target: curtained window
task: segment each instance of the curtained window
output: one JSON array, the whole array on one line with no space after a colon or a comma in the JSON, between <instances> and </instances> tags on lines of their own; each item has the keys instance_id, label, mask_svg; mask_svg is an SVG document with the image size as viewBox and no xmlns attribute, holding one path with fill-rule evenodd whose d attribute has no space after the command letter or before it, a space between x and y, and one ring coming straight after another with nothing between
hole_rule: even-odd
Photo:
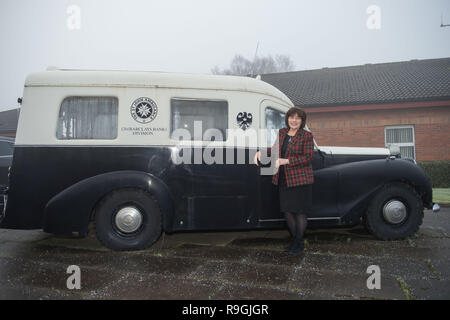
<instances>
[{"instance_id":1,"label":"curtained window","mask_svg":"<svg viewBox=\"0 0 450 320\"><path fill-rule=\"evenodd\" d=\"M385 144L387 148L391 145L397 145L400 149L400 153L402 158L410 158L415 159L415 155L414 128L413 126L397 126L393 127L385 127Z\"/></svg>"},{"instance_id":2,"label":"curtained window","mask_svg":"<svg viewBox=\"0 0 450 320\"><path fill-rule=\"evenodd\" d=\"M71 97L64 99L61 107L58 121L57 138L62 140L83 139L116 139L118 130L118 99L114 97Z\"/></svg>"}]
</instances>

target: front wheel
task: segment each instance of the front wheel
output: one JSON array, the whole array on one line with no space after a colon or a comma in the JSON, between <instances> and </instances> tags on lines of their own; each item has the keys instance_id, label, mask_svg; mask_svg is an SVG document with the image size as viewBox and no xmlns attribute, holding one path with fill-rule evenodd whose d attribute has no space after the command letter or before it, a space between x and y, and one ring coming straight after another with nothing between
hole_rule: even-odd
<instances>
[{"instance_id":1,"label":"front wheel","mask_svg":"<svg viewBox=\"0 0 450 320\"><path fill-rule=\"evenodd\" d=\"M97 207L94 219L94 223L97 237L102 244L111 249L117 251L132 250L141 250L150 246L157 241L161 233L161 212L157 202L150 194L140 189L121 189L113 192L109 194L101 201Z\"/></svg>"},{"instance_id":2,"label":"front wheel","mask_svg":"<svg viewBox=\"0 0 450 320\"><path fill-rule=\"evenodd\" d=\"M383 187L375 196L370 203L364 221L365 225L368 230L378 238L384 240L390 240L403 239L412 235L417 232L423 220L423 206L421 198L411 186L403 183L392 183Z\"/></svg>"}]
</instances>

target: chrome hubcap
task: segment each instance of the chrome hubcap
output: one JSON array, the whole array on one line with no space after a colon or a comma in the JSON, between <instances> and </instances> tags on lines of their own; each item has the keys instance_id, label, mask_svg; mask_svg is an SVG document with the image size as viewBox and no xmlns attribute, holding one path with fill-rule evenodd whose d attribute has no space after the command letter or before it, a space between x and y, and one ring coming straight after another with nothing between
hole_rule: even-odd
<instances>
[{"instance_id":1,"label":"chrome hubcap","mask_svg":"<svg viewBox=\"0 0 450 320\"><path fill-rule=\"evenodd\" d=\"M405 206L401 201L397 200L391 200L384 205L383 210L383 215L386 221L393 224L397 224L402 222L406 219L407 215L407 211Z\"/></svg>"},{"instance_id":2,"label":"chrome hubcap","mask_svg":"<svg viewBox=\"0 0 450 320\"><path fill-rule=\"evenodd\" d=\"M126 233L132 233L138 230L142 224L142 215L140 211L134 207L126 207L119 210L115 217L115 222L116 226L121 232Z\"/></svg>"}]
</instances>

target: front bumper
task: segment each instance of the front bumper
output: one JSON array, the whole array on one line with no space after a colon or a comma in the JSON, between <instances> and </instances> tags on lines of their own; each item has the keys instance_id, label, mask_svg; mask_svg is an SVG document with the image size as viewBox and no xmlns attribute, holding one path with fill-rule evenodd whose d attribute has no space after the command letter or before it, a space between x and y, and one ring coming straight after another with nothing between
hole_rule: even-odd
<instances>
[{"instance_id":1,"label":"front bumper","mask_svg":"<svg viewBox=\"0 0 450 320\"><path fill-rule=\"evenodd\" d=\"M434 202L432 208L433 212L434 212L436 213L440 211L440 207L439 204L435 203Z\"/></svg>"}]
</instances>

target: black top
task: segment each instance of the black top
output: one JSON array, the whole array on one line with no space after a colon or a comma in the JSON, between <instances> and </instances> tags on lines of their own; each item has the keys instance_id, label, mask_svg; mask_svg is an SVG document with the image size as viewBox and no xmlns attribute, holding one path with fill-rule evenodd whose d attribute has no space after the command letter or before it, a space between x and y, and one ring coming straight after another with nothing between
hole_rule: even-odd
<instances>
[{"instance_id":1,"label":"black top","mask_svg":"<svg viewBox=\"0 0 450 320\"><path fill-rule=\"evenodd\" d=\"M294 136L286 135L281 148L281 158L285 158L286 150L287 152L287 147L289 142L292 138ZM281 165L279 168L279 185L286 185L285 170L285 165Z\"/></svg>"}]
</instances>

